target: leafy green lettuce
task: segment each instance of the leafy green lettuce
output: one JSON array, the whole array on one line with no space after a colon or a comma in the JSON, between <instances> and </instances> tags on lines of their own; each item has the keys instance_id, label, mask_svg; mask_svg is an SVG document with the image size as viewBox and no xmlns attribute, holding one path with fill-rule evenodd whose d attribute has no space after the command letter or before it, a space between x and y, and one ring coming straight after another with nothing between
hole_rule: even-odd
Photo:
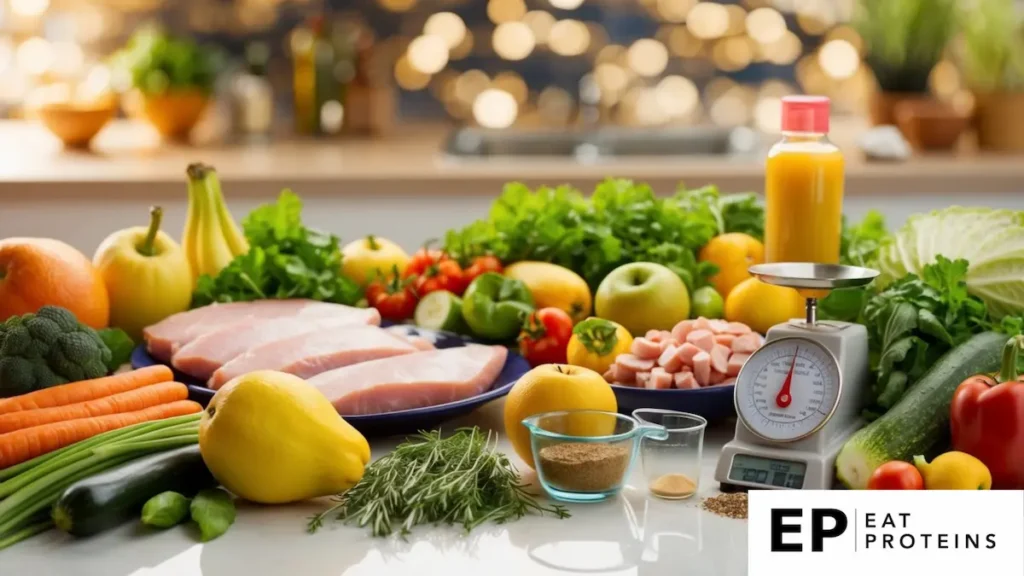
<instances>
[{"instance_id":1,"label":"leafy green lettuce","mask_svg":"<svg viewBox=\"0 0 1024 576\"><path fill-rule=\"evenodd\" d=\"M246 253L238 256L215 277L204 275L199 278L192 305L198 307L217 302L247 301L265 299L307 298L321 301L352 305L363 297L359 286L341 273L341 254L339 237L305 227L301 220L302 203L298 196L288 190L283 190L276 203L259 206L243 220L243 229L251 249Z\"/></svg>"}]
</instances>

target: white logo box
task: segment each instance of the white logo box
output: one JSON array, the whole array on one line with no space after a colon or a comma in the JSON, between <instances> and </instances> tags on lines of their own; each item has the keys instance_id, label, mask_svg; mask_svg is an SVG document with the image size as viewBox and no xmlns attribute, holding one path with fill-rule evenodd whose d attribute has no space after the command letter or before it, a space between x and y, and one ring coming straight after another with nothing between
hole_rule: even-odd
<instances>
[{"instance_id":1,"label":"white logo box","mask_svg":"<svg viewBox=\"0 0 1024 576\"><path fill-rule=\"evenodd\" d=\"M1024 491L750 491L749 497L748 552L749 576L868 576L901 575L956 576L984 572L1001 576L1024 576ZM799 532L779 533L781 545L802 546L802 551L772 551L773 510L796 509L801 515L779 521ZM838 535L819 539L822 551L812 552L815 509L820 510L822 534L836 529L836 523L824 510L835 510L848 521L845 531Z\"/></svg>"}]
</instances>

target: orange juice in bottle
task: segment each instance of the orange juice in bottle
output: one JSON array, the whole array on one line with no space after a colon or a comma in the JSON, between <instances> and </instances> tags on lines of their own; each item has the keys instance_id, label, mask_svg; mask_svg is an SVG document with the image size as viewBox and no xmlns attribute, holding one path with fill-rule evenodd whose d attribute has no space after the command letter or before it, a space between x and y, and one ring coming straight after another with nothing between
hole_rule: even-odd
<instances>
[{"instance_id":1,"label":"orange juice in bottle","mask_svg":"<svg viewBox=\"0 0 1024 576\"><path fill-rule=\"evenodd\" d=\"M769 150L766 168L765 262L790 262L837 263L839 259L844 178L844 160L839 150L827 138L829 127L829 99L821 96L789 96L782 99L782 128L784 137Z\"/></svg>"}]
</instances>

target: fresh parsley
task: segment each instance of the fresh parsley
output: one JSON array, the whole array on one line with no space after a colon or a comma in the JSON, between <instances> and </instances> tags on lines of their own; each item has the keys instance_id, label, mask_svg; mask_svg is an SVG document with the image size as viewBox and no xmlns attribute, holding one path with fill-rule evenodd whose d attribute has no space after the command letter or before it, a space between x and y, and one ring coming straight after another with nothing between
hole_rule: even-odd
<instances>
[{"instance_id":1,"label":"fresh parsley","mask_svg":"<svg viewBox=\"0 0 1024 576\"><path fill-rule=\"evenodd\" d=\"M259 206L243 220L243 229L251 249L246 253L238 256L215 277L204 275L199 278L192 305L198 307L217 302L230 302L269 299L303 298L349 305L355 304L363 297L359 286L341 273L341 260L340 241L337 236L305 227L301 221L302 202L291 190L283 190L276 203Z\"/></svg>"}]
</instances>

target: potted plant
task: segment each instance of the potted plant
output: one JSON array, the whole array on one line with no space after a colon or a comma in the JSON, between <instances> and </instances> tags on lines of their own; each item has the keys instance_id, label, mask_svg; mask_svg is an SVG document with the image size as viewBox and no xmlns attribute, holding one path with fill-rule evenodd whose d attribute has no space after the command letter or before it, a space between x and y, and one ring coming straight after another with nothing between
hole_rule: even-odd
<instances>
[{"instance_id":1,"label":"potted plant","mask_svg":"<svg viewBox=\"0 0 1024 576\"><path fill-rule=\"evenodd\" d=\"M961 18L962 37L959 43L958 58L967 85L974 93L976 102L975 119L979 145L983 149L997 151L1024 151L1024 19L1017 9L1013 0L979 0L972 10L965 10Z\"/></svg>"},{"instance_id":2,"label":"potted plant","mask_svg":"<svg viewBox=\"0 0 1024 576\"><path fill-rule=\"evenodd\" d=\"M894 109L901 101L928 100L928 82L931 71L940 59L953 34L956 17L955 0L860 0L856 9L853 25L863 39L867 50L866 63L874 74L879 88L871 102L871 118L874 125L895 124Z\"/></svg>"},{"instance_id":3,"label":"potted plant","mask_svg":"<svg viewBox=\"0 0 1024 576\"><path fill-rule=\"evenodd\" d=\"M216 77L214 53L198 45L190 39L174 37L158 29L143 29L133 35L123 50L116 55L116 63L130 75L132 86L141 98L141 113L163 137L173 140L186 140L207 107Z\"/></svg>"}]
</instances>

